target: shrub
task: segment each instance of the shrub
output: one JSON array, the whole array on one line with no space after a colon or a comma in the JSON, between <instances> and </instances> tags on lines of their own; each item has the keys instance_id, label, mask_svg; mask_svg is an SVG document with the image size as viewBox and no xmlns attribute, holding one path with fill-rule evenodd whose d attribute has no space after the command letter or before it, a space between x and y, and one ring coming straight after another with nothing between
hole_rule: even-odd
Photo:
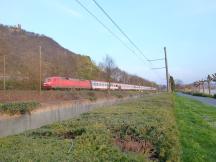
<instances>
[{"instance_id":1,"label":"shrub","mask_svg":"<svg viewBox=\"0 0 216 162\"><path fill-rule=\"evenodd\" d=\"M120 94L119 94L115 96L117 96L117 98L122 98L124 97Z\"/></svg>"},{"instance_id":2,"label":"shrub","mask_svg":"<svg viewBox=\"0 0 216 162\"><path fill-rule=\"evenodd\" d=\"M90 92L87 93L89 97L89 100L92 101L96 101L97 99L96 95L95 94L95 93L90 91Z\"/></svg>"},{"instance_id":3,"label":"shrub","mask_svg":"<svg viewBox=\"0 0 216 162\"><path fill-rule=\"evenodd\" d=\"M192 93L193 96L203 96L203 94L201 93Z\"/></svg>"},{"instance_id":4,"label":"shrub","mask_svg":"<svg viewBox=\"0 0 216 162\"><path fill-rule=\"evenodd\" d=\"M197 96L206 97L212 97L212 95L200 93L192 93L193 96Z\"/></svg>"},{"instance_id":5,"label":"shrub","mask_svg":"<svg viewBox=\"0 0 216 162\"><path fill-rule=\"evenodd\" d=\"M37 108L40 104L36 102L32 101L33 102L26 102L14 103L16 102L12 103L8 103L2 104L0 106L0 112L5 113L12 115L17 114L21 114L30 113L33 109Z\"/></svg>"},{"instance_id":6,"label":"shrub","mask_svg":"<svg viewBox=\"0 0 216 162\"><path fill-rule=\"evenodd\" d=\"M216 99L216 94L214 94L213 97L214 98Z\"/></svg>"}]
</instances>

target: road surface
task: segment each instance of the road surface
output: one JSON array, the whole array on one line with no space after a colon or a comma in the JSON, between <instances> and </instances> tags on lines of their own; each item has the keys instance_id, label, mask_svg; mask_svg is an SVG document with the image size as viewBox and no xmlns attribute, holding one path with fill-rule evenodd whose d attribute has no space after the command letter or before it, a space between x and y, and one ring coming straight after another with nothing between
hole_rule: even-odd
<instances>
[{"instance_id":1,"label":"road surface","mask_svg":"<svg viewBox=\"0 0 216 162\"><path fill-rule=\"evenodd\" d=\"M194 96L181 93L177 93L177 95L186 97L196 100L200 101L205 104L212 105L210 106L215 106L216 108L216 99L206 97Z\"/></svg>"}]
</instances>

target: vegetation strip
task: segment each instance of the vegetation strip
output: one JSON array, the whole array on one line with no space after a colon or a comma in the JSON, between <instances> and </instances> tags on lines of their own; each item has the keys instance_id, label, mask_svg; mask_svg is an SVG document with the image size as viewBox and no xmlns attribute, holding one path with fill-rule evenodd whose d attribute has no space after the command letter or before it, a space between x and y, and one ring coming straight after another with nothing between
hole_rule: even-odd
<instances>
[{"instance_id":1,"label":"vegetation strip","mask_svg":"<svg viewBox=\"0 0 216 162\"><path fill-rule=\"evenodd\" d=\"M216 94L212 95L198 92L183 92L183 93L194 96L206 97L215 98L216 100Z\"/></svg>"},{"instance_id":2,"label":"vegetation strip","mask_svg":"<svg viewBox=\"0 0 216 162\"><path fill-rule=\"evenodd\" d=\"M179 145L173 107L172 96L164 94L160 96L149 96L130 103L121 104L105 109L98 109L88 113L86 113L75 119L42 127L42 128L26 132L19 135L0 139L0 161L41 161L39 160L48 161L131 161L179 161Z\"/></svg>"},{"instance_id":3,"label":"vegetation strip","mask_svg":"<svg viewBox=\"0 0 216 162\"><path fill-rule=\"evenodd\" d=\"M33 109L37 108L40 104L36 102L32 101L33 102L22 102L6 103L0 104L0 112L3 113L10 114L8 115L21 114L30 113Z\"/></svg>"},{"instance_id":4,"label":"vegetation strip","mask_svg":"<svg viewBox=\"0 0 216 162\"><path fill-rule=\"evenodd\" d=\"M177 122L180 134L180 140L182 148L181 159L182 161L189 162L202 162L206 161L211 162L215 162L216 156L216 111L215 107L209 106L201 103L201 102L193 100L178 96L175 97L176 105L175 103L176 110L176 114Z\"/></svg>"}]
</instances>

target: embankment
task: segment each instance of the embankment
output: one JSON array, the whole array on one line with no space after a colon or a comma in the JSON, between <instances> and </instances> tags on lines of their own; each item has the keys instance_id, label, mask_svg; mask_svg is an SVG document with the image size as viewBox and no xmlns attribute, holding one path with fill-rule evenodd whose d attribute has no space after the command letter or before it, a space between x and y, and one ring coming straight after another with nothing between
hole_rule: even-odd
<instances>
[{"instance_id":1,"label":"embankment","mask_svg":"<svg viewBox=\"0 0 216 162\"><path fill-rule=\"evenodd\" d=\"M44 125L50 124L56 122L66 120L74 117L82 113L87 112L95 108L100 107L102 108L108 106L115 104L117 104L130 101L140 97L141 96L131 96L133 97L128 97L116 99L101 99L93 102L85 100L82 100L74 101L71 103L62 103L57 105L44 107L31 112L30 114L27 114L9 117L3 118L0 119L0 137L17 134L27 130L32 129L38 128Z\"/></svg>"}]
</instances>

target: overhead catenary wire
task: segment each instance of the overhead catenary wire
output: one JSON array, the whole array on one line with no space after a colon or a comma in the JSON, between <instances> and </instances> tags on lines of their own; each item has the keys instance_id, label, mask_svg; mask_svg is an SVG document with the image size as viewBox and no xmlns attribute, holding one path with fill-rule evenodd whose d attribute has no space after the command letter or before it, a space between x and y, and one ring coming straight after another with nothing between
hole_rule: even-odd
<instances>
[{"instance_id":1,"label":"overhead catenary wire","mask_svg":"<svg viewBox=\"0 0 216 162\"><path fill-rule=\"evenodd\" d=\"M113 36L119 41L120 41L122 45L126 47L128 50L141 59L138 54L125 43L121 38L117 35L108 27L96 16L86 7L78 0L74 0L90 15L99 23Z\"/></svg>"},{"instance_id":2,"label":"overhead catenary wire","mask_svg":"<svg viewBox=\"0 0 216 162\"><path fill-rule=\"evenodd\" d=\"M161 67L159 68L152 68L153 70L164 69L167 67Z\"/></svg>"},{"instance_id":3,"label":"overhead catenary wire","mask_svg":"<svg viewBox=\"0 0 216 162\"><path fill-rule=\"evenodd\" d=\"M138 46L126 33L114 20L105 10L96 0L92 0L95 4L106 16L113 24L120 32L121 34L125 36L125 37L132 45L145 59L145 60L149 62L152 67L152 64L153 66L152 61L164 60L164 58L160 59L162 58L159 59L151 60L146 57L143 52ZM156 72L154 72L158 74L157 75L161 78L162 77ZM150 70L154 70L154 68L150 68Z\"/></svg>"},{"instance_id":4,"label":"overhead catenary wire","mask_svg":"<svg viewBox=\"0 0 216 162\"><path fill-rule=\"evenodd\" d=\"M144 62L147 61L152 65L151 61L146 57L140 49L127 35L114 21L107 13L107 17L108 15L112 20L112 22L116 24L117 25L115 25L128 40L135 48L135 49L139 51L139 53L143 56L143 57L138 57L141 56L139 55L124 42L120 37L116 34L108 27L95 15L86 7L85 6L84 4L79 1L81 0L75 0L86 12L90 15L100 24L113 36L119 41L120 41L123 46L124 46L131 52L139 58L139 60L142 59ZM162 79L160 75L158 75L160 79L161 78ZM95 1L98 5L99 8L99 5L95 0L94 3ZM143 59L144 56L145 60L143 60ZM152 70L152 68L149 69ZM102 10L102 7L101 8Z\"/></svg>"},{"instance_id":5,"label":"overhead catenary wire","mask_svg":"<svg viewBox=\"0 0 216 162\"><path fill-rule=\"evenodd\" d=\"M147 61L151 63L147 57L146 57L142 51L126 33L126 32L123 31L123 30L113 19L105 10L96 0L92 0L96 5L107 17L116 27L126 38L139 52Z\"/></svg>"},{"instance_id":6,"label":"overhead catenary wire","mask_svg":"<svg viewBox=\"0 0 216 162\"><path fill-rule=\"evenodd\" d=\"M158 59L148 60L152 62L155 61L162 61L166 58L160 58Z\"/></svg>"}]
</instances>

